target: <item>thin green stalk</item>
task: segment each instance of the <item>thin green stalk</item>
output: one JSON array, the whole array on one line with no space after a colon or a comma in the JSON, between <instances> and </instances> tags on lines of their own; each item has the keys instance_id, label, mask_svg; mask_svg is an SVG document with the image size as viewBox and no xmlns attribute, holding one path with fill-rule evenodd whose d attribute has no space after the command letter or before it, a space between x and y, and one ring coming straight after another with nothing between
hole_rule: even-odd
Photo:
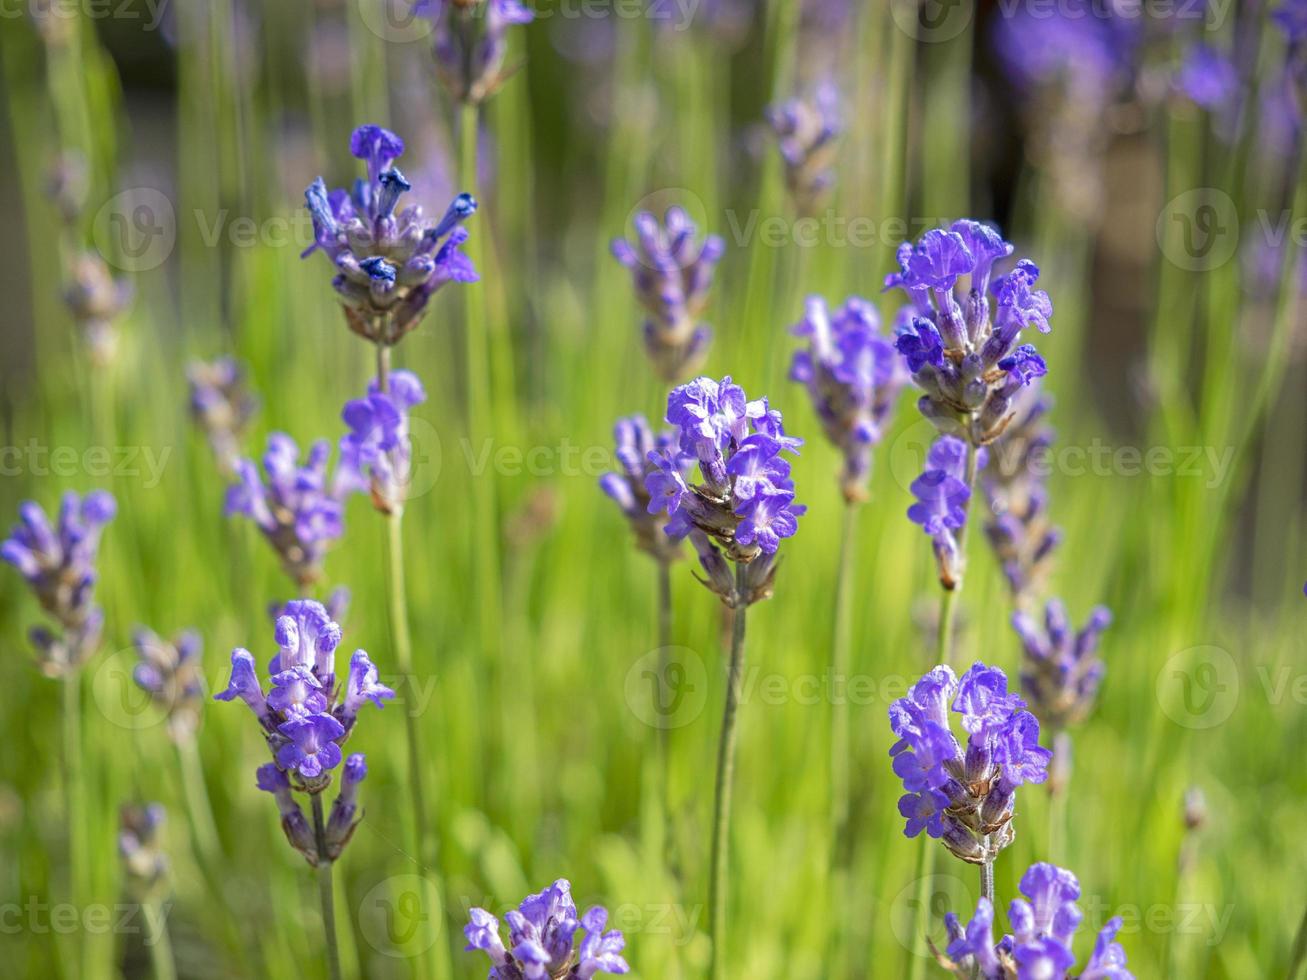
<instances>
[{"instance_id":1,"label":"thin green stalk","mask_svg":"<svg viewBox=\"0 0 1307 980\"><path fill-rule=\"evenodd\" d=\"M147 904L144 910L144 942L149 951L154 980L176 980L175 958L172 949L169 932L161 903L156 901Z\"/></svg>"},{"instance_id":2,"label":"thin green stalk","mask_svg":"<svg viewBox=\"0 0 1307 980\"><path fill-rule=\"evenodd\" d=\"M832 939L833 975L840 977L847 976L847 945L853 907L847 894L852 854L852 841L848 834L850 787L850 749L848 691L850 664L851 606L849 599L852 592L858 501L847 500L844 509L835 587L833 631L829 686L831 692L830 773L830 795L831 897L835 908L844 910L832 917ZM839 684L840 697L834 694Z\"/></svg>"},{"instance_id":3,"label":"thin green stalk","mask_svg":"<svg viewBox=\"0 0 1307 980\"><path fill-rule=\"evenodd\" d=\"M977 450L969 440L967 450L965 480L969 493L963 504L963 524L958 530L955 538L957 551L957 566L958 574L952 588L946 588L942 601L939 619L937 641L937 664L952 664L953 628L958 597L962 589L966 558L965 548L970 505L974 490L977 468Z\"/></svg>"},{"instance_id":4,"label":"thin green stalk","mask_svg":"<svg viewBox=\"0 0 1307 980\"><path fill-rule=\"evenodd\" d=\"M333 863L327 854L321 793L312 793L311 798L314 830L319 862L316 871L318 880L329 971L332 980L341 980L342 976L337 940L332 875Z\"/></svg>"},{"instance_id":5,"label":"thin green stalk","mask_svg":"<svg viewBox=\"0 0 1307 980\"><path fill-rule=\"evenodd\" d=\"M990 901L991 907L994 899L994 882L993 859L989 856L991 840L990 835L985 835L984 844L986 858L980 866L980 895Z\"/></svg>"},{"instance_id":6,"label":"thin green stalk","mask_svg":"<svg viewBox=\"0 0 1307 980\"><path fill-rule=\"evenodd\" d=\"M1305 911L1297 932L1291 956L1289 969L1287 975L1287 980L1297 980L1302 970L1303 965L1307 962L1307 908Z\"/></svg>"},{"instance_id":7,"label":"thin green stalk","mask_svg":"<svg viewBox=\"0 0 1307 980\"><path fill-rule=\"evenodd\" d=\"M68 821L69 884L72 901L75 907L82 908L89 899L89 887L87 883L88 849L85 836L84 807L82 792L82 742L80 692L81 672L74 670L63 679L63 704L64 742L63 767L65 802Z\"/></svg>"},{"instance_id":8,"label":"thin green stalk","mask_svg":"<svg viewBox=\"0 0 1307 980\"><path fill-rule=\"evenodd\" d=\"M658 700L653 717L658 718L665 705L670 703L667 690L672 624L672 608L670 562L658 560L658 622L657 631L659 654L658 681L654 694ZM665 837L664 852L669 868L672 864L674 836L672 832L672 810L670 788L670 729L665 723L657 728L657 759L661 813Z\"/></svg>"},{"instance_id":9,"label":"thin green stalk","mask_svg":"<svg viewBox=\"0 0 1307 980\"><path fill-rule=\"evenodd\" d=\"M747 607L746 566L741 562L736 569L736 583L734 601L734 614L725 706L718 750L711 855L711 873L709 897L711 953L709 977L713 980L725 980L727 973L725 962L726 924L728 897L729 831L737 734L736 718L742 687L745 631Z\"/></svg>"},{"instance_id":10,"label":"thin green stalk","mask_svg":"<svg viewBox=\"0 0 1307 980\"><path fill-rule=\"evenodd\" d=\"M1068 799L1072 772L1071 739L1069 734L1060 730L1053 736L1053 772L1049 787L1049 818L1048 822L1049 838L1048 861L1063 865L1069 864L1068 857L1064 852L1066 847L1069 814Z\"/></svg>"},{"instance_id":11,"label":"thin green stalk","mask_svg":"<svg viewBox=\"0 0 1307 980\"><path fill-rule=\"evenodd\" d=\"M219 867L222 856L222 849L203 775L203 770L196 743L192 737L176 743L177 757L194 845L202 863L212 868Z\"/></svg>"},{"instance_id":12,"label":"thin green stalk","mask_svg":"<svg viewBox=\"0 0 1307 980\"><path fill-rule=\"evenodd\" d=\"M913 905L913 925L908 947L909 969L909 980L919 980L923 977L929 957L921 950L914 948L915 944L925 939L929 922L929 910L931 898L931 881L933 874L936 852L932 842L928 839L920 841L916 877L917 889Z\"/></svg>"}]
</instances>

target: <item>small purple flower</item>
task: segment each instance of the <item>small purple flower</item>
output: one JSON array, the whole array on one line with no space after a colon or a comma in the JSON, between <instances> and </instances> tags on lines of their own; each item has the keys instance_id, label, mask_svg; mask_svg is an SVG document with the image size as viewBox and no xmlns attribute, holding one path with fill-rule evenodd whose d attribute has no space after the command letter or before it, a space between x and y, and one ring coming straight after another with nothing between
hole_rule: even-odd
<instances>
[{"instance_id":1,"label":"small purple flower","mask_svg":"<svg viewBox=\"0 0 1307 980\"><path fill-rule=\"evenodd\" d=\"M676 433L668 429L655 436L646 419L639 415L619 419L614 428L615 454L620 470L604 474L600 481L602 491L618 505L635 535L638 548L661 562L668 563L681 557L680 542L664 533L669 519L662 514L678 509L682 496L689 491L684 478L695 462L678 451Z\"/></svg>"},{"instance_id":2,"label":"small purple flower","mask_svg":"<svg viewBox=\"0 0 1307 980\"><path fill-rule=\"evenodd\" d=\"M807 216L815 215L827 199L834 184L834 164L843 127L840 116L838 88L828 81L817 86L810 92L766 109L766 118L777 140L784 168L786 187L798 213Z\"/></svg>"},{"instance_id":3,"label":"small purple flower","mask_svg":"<svg viewBox=\"0 0 1307 980\"><path fill-rule=\"evenodd\" d=\"M299 447L288 435L275 432L269 435L262 476L252 460L242 458L235 461L236 483L228 488L225 506L226 516L241 515L253 520L279 557L285 572L301 585L311 584L321 577L323 560L328 545L343 535L343 512L340 487L329 480L327 471L330 446L325 440L314 443L301 466Z\"/></svg>"},{"instance_id":4,"label":"small purple flower","mask_svg":"<svg viewBox=\"0 0 1307 980\"><path fill-rule=\"evenodd\" d=\"M1085 626L1078 631L1071 629L1064 604L1055 598L1046 604L1042 625L1026 612L1019 611L1012 616L1012 626L1022 643L1025 659L1022 674L1022 687L1032 704L1032 710L1052 728L1059 731L1082 720L1091 711L1106 668L1097 654L1101 633L1111 624L1111 612L1101 605L1093 610Z\"/></svg>"},{"instance_id":5,"label":"small purple flower","mask_svg":"<svg viewBox=\"0 0 1307 980\"><path fill-rule=\"evenodd\" d=\"M205 434L211 449L225 473L232 474L239 456L244 434L257 409L257 400L248 392L243 370L234 358L222 357L211 362L195 361L186 369L190 392L190 408L192 419Z\"/></svg>"},{"instance_id":6,"label":"small purple flower","mask_svg":"<svg viewBox=\"0 0 1307 980\"><path fill-rule=\"evenodd\" d=\"M1196 105L1206 110L1217 111L1228 107L1237 96L1239 88L1239 76L1234 64L1227 55L1208 45L1198 43L1190 49L1175 76L1173 84L1176 90Z\"/></svg>"},{"instance_id":7,"label":"small purple flower","mask_svg":"<svg viewBox=\"0 0 1307 980\"><path fill-rule=\"evenodd\" d=\"M953 588L961 574L955 533L966 525L968 505L972 492L967 473L968 448L962 440L951 436L939 436L928 451L924 472L911 484L910 489L916 501L907 511L907 517L932 537L938 561L939 579L946 589ZM977 452L976 466L983 467L987 460L986 452L982 449Z\"/></svg>"},{"instance_id":8,"label":"small purple flower","mask_svg":"<svg viewBox=\"0 0 1307 980\"><path fill-rule=\"evenodd\" d=\"M166 714L169 734L178 743L194 738L205 691L201 658L202 640L198 632L191 630L183 631L171 642L165 641L148 628L140 627L133 633L132 642L139 659L132 676L138 687L149 693L156 706Z\"/></svg>"},{"instance_id":9,"label":"small purple flower","mask_svg":"<svg viewBox=\"0 0 1307 980\"><path fill-rule=\"evenodd\" d=\"M66 676L93 655L101 640L104 614L94 603L94 588L99 576L96 567L102 530L116 516L116 502L110 493L98 489L82 497L70 491L63 496L56 523L53 527L43 508L29 500L19 505L19 522L0 544L0 558L18 570L46 613L58 624L60 634L38 626L30 634L37 648L39 666L49 677Z\"/></svg>"},{"instance_id":10,"label":"small purple flower","mask_svg":"<svg viewBox=\"0 0 1307 980\"><path fill-rule=\"evenodd\" d=\"M775 556L781 540L797 532L797 519L806 509L795 503L789 463L780 454L795 451L800 441L786 435L779 413L769 407L767 400L749 401L743 389L727 377L718 382L704 376L676 388L669 394L666 420L677 429L679 446L656 449L648 458L654 469L646 474L645 484L651 512L668 511L667 535L677 540L698 529L705 537L695 544L706 567L714 563L704 555L703 547L721 547L730 561L748 563L760 555ZM701 483L691 484L683 474L686 459L697 461ZM721 594L728 603L740 600L732 592ZM710 570L709 586L717 590Z\"/></svg>"},{"instance_id":11,"label":"small purple flower","mask_svg":"<svg viewBox=\"0 0 1307 980\"><path fill-rule=\"evenodd\" d=\"M388 390L383 393L375 379L369 383L367 397L347 402L341 416L350 430L340 441L341 470L348 487L369 491L375 507L383 513L394 513L402 508L411 477L412 457L409 418L410 409L426 400L426 393L417 376L412 371L398 370L390 373Z\"/></svg>"},{"instance_id":12,"label":"small purple flower","mask_svg":"<svg viewBox=\"0 0 1307 980\"><path fill-rule=\"evenodd\" d=\"M481 908L471 908L464 934L468 942L466 951L485 951L491 962L490 978L497 980L590 980L596 973L625 974L631 969L621 954L624 948L624 938L619 931L605 931L607 912L601 907L592 907L578 920L568 880L560 879L544 891L527 897L517 910L509 911L505 917L509 928L509 941L505 945L500 932L500 923L493 915ZM578 947L575 941L578 929L585 932Z\"/></svg>"},{"instance_id":13,"label":"small purple flower","mask_svg":"<svg viewBox=\"0 0 1307 980\"><path fill-rule=\"evenodd\" d=\"M82 252L73 262L70 278L64 289L63 297L66 306L82 332L88 355L94 367L102 368L112 363L116 357L118 345L118 331L115 321L121 317L131 303L134 291L130 282L114 278L106 261L97 252Z\"/></svg>"},{"instance_id":14,"label":"small purple flower","mask_svg":"<svg viewBox=\"0 0 1307 980\"><path fill-rule=\"evenodd\" d=\"M128 804L119 808L120 826L118 838L118 849L128 890L134 897L145 899L153 895L165 881L168 871L168 861L162 850L159 831L166 817L164 807L157 802L144 805Z\"/></svg>"},{"instance_id":15,"label":"small purple flower","mask_svg":"<svg viewBox=\"0 0 1307 980\"><path fill-rule=\"evenodd\" d=\"M1013 840L1012 820L1016 789L1025 782L1043 782L1050 753L1038 744L1039 724L1025 709L1022 700L1007 693L1007 680L1002 671L976 662L959 681L948 666L939 666L920 679L906 695L893 703L889 709L890 726L897 740L890 750L893 771L902 781L906 794L899 799L899 811L906 821L905 834L914 838L924 829L930 837L940 839L954 855L973 864L989 861ZM949 729L949 704L968 733L965 749Z\"/></svg>"},{"instance_id":16,"label":"small purple flower","mask_svg":"<svg viewBox=\"0 0 1307 980\"><path fill-rule=\"evenodd\" d=\"M504 66L507 53L507 31L510 26L528 24L534 19L534 13L519 0L416 0L411 11L414 15L431 19L434 24L434 51L437 74L452 97L463 104L477 105L492 96L516 70Z\"/></svg>"},{"instance_id":17,"label":"small purple flower","mask_svg":"<svg viewBox=\"0 0 1307 980\"><path fill-rule=\"evenodd\" d=\"M808 338L810 348L794 353L789 378L806 386L827 438L845 454L841 486L847 501L864 499L873 449L881 440L907 375L892 343L881 333L878 313L869 301L853 296L832 316L821 296L808 297L805 320L793 329L795 335Z\"/></svg>"},{"instance_id":18,"label":"small purple flower","mask_svg":"<svg viewBox=\"0 0 1307 980\"><path fill-rule=\"evenodd\" d=\"M683 209L673 206L666 211L662 225L652 213L640 212L634 218L634 241L619 238L610 243L613 256L631 272L636 297L648 315L643 328L646 351L657 372L665 381L677 382L698 368L706 355L711 331L698 320L707 304L715 267L724 253L724 240L712 234L700 240L697 228Z\"/></svg>"},{"instance_id":19,"label":"small purple flower","mask_svg":"<svg viewBox=\"0 0 1307 980\"><path fill-rule=\"evenodd\" d=\"M378 673L365 651L355 651L346 683L337 683L333 657L341 639L341 630L321 604L311 600L294 600L284 605L274 627L279 652L269 662L272 687L266 696L252 655L244 649L233 650L231 679L226 690L214 695L217 700L243 699L254 712L275 761L258 769L258 787L276 795L288 841L312 864L337 859L357 823L357 786L367 772L362 755L353 755L345 762L340 793L334 805L323 854L291 792L324 793L343 758L342 746L356 725L358 709L369 700L379 707L395 693L379 682Z\"/></svg>"},{"instance_id":20,"label":"small purple flower","mask_svg":"<svg viewBox=\"0 0 1307 980\"><path fill-rule=\"evenodd\" d=\"M380 126L364 125L355 130L351 138L351 154L366 163L368 178L357 180L351 189L328 190L322 178L317 178L305 191L306 206L312 218L315 240L304 255L320 250L331 262L337 273L332 281L351 331L374 343L391 347L420 323L434 294L447 282L476 282L478 274L459 249L469 233L461 226L478 208L470 194L458 194L437 223L427 221L420 205L410 205L395 213L399 199L411 184L393 164L405 149L403 139Z\"/></svg>"},{"instance_id":21,"label":"small purple flower","mask_svg":"<svg viewBox=\"0 0 1307 980\"><path fill-rule=\"evenodd\" d=\"M947 913L946 922L950 935L954 937L947 947L948 956L960 965L973 966L985 977L998 977L1002 976L993 936L994 911L990 900L982 896L978 901L973 917L963 930L957 923L957 917L952 913Z\"/></svg>"}]
</instances>

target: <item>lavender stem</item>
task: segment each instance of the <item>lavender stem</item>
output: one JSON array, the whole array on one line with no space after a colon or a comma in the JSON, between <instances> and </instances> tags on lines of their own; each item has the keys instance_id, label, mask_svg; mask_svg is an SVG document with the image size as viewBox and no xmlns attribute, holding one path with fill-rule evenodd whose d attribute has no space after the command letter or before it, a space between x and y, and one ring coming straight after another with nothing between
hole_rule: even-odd
<instances>
[{"instance_id":1,"label":"lavender stem","mask_svg":"<svg viewBox=\"0 0 1307 980\"><path fill-rule=\"evenodd\" d=\"M148 904L144 910L144 940L149 950L153 975L156 980L177 980L176 967L166 920L161 903L156 901Z\"/></svg>"},{"instance_id":2,"label":"lavender stem","mask_svg":"<svg viewBox=\"0 0 1307 980\"><path fill-rule=\"evenodd\" d=\"M990 835L985 835L984 842L986 857L980 868L980 887L981 897L988 899L992 906L994 898L994 881L993 860L990 849Z\"/></svg>"},{"instance_id":3,"label":"lavender stem","mask_svg":"<svg viewBox=\"0 0 1307 980\"><path fill-rule=\"evenodd\" d=\"M973 441L968 438L965 474L965 482L969 493L962 505L964 520L956 535L956 545L958 557L958 576L953 588L945 590L941 606L938 629L936 662L952 666L953 632L957 598L962 589L966 558L965 551L971 497L974 493L978 454Z\"/></svg>"},{"instance_id":4,"label":"lavender stem","mask_svg":"<svg viewBox=\"0 0 1307 980\"><path fill-rule=\"evenodd\" d=\"M84 809L81 795L82 779L82 747L80 691L81 677L80 670L71 670L63 680L63 703L64 741L63 768L65 799L68 822L70 892L74 903L86 902L88 893L85 884L85 870L88 866L86 859L87 851L84 833ZM87 955L84 948L81 955Z\"/></svg>"},{"instance_id":5,"label":"lavender stem","mask_svg":"<svg viewBox=\"0 0 1307 980\"><path fill-rule=\"evenodd\" d=\"M724 713L718 751L712 845L710 891L709 895L711 952L709 977L713 980L726 980L725 958L729 847L729 831L737 734L736 715L741 694L747 605L746 568L745 563L737 563L735 593L733 599L734 617Z\"/></svg>"},{"instance_id":6,"label":"lavender stem","mask_svg":"<svg viewBox=\"0 0 1307 980\"><path fill-rule=\"evenodd\" d=\"M319 859L317 871L329 970L332 980L341 980L342 976L337 942L332 875L332 862L327 854L321 793L312 793L311 797L314 831Z\"/></svg>"},{"instance_id":7,"label":"lavender stem","mask_svg":"<svg viewBox=\"0 0 1307 980\"><path fill-rule=\"evenodd\" d=\"M655 695L658 700L652 717L661 718L661 712L670 701L667 695L672 623L670 562L658 560L658 627L657 640L659 649L658 678ZM671 867L673 854L672 812L670 788L670 766L669 725L660 724L657 731L657 743L659 788L665 839L664 850L667 863Z\"/></svg>"}]
</instances>

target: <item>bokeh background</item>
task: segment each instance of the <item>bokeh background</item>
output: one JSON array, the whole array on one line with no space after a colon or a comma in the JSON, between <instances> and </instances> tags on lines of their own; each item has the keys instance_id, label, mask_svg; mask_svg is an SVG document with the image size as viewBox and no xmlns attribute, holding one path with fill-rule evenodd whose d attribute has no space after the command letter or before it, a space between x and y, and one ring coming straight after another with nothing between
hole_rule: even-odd
<instances>
[{"instance_id":1,"label":"bokeh background","mask_svg":"<svg viewBox=\"0 0 1307 980\"><path fill-rule=\"evenodd\" d=\"M688 681L673 715L650 716L640 675L654 646L654 569L596 483L611 463L610 426L620 414L660 416L666 393L645 364L629 277L607 252L638 210L680 205L727 244L706 318L716 333L705 371L767 396L808 443L794 470L808 513L786 551L773 600L753 610L739 759L730 960L732 977L826 978L831 923L850 922L851 977L902 977L925 948L911 932L920 846L902 836L885 709L929 663L938 592L928 540L903 515L930 435L907 394L881 448L855 543L852 686L826 677L840 518L836 457L787 367L805 294L869 296L890 319L901 299L879 293L899 241L962 215L993 221L1041 268L1056 311L1044 351L1058 437L1051 479L1053 516L1066 534L1052 582L1078 622L1100 601L1117 616L1103 643L1108 672L1097 711L1078 729L1064 864L1080 874L1088 927L1117 914L1138 977L1252 978L1284 975L1307 897L1302 829L1307 731L1303 525L1307 319L1302 303L1301 52L1265 2L1168 4L821 2L539 2L536 21L512 36L514 75L487 106L479 135L483 303L491 385L470 393L461 293L446 289L395 359L424 378L430 397L414 425L419 470L405 520L417 677L355 736L370 760L365 820L336 872L347 971L370 977L483 975L458 935L469 905L501 910L559 876L612 910L637 976L661 980L702 975L712 766L724 687L723 608L680 564L673 575L676 655ZM81 678L90 877L95 908L128 909L115 843L120 802L157 799L168 808L169 926L180 976L324 975L315 884L253 780L266 751L242 710L205 708L197 746L225 860L206 877L190 849L183 781L160 715L131 684L133 626L202 632L207 685L221 690L231 647L273 651L267 605L291 590L254 528L222 518L225 479L188 413L187 363L235 354L260 402L245 448L257 457L268 431L337 440L341 407L371 375L370 350L347 331L321 259L299 259L312 236L301 192L320 173L337 186L355 177L347 136L372 121L402 133L415 196L435 212L459 189L456 115L432 70L430 27L398 0L73 0L6 4L0 24L0 241L1 514L30 497L52 507L62 489L109 488L121 502L100 562L107 640ZM0 592L0 943L7 976L146 976L151 958L133 921L66 906L69 831L58 782L60 689L34 669L24 633L41 614L9 569ZM796 221L765 107L833 91L843 125L832 193L814 220ZM352 590L345 640L389 671L382 521L358 497L322 584ZM958 657L1018 669L1020 656L999 569L973 535ZM96 254L135 291L110 366L96 365L62 295L80 253ZM853 868L847 890L832 887L827 862L827 724L837 697L848 697L853 726ZM446 906L429 906L405 848L403 711L419 721ZM1021 794L1015 843L996 866L1002 905L1029 862L1048 857L1047 795L1033 786ZM941 912L974 907L975 875L940 855L929 889L931 936L942 937ZM656 726L672 727L673 867L649 787ZM1206 819L1185 824L1184 797L1198 788ZM475 434L464 407L480 399L491 413ZM499 585L484 589L488 546Z\"/></svg>"}]
</instances>

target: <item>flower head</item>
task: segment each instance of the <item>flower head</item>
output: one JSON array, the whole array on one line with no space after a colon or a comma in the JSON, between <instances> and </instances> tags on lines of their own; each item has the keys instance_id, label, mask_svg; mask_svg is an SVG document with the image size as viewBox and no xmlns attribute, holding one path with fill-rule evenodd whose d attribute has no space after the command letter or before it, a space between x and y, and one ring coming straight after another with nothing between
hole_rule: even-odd
<instances>
[{"instance_id":1,"label":"flower head","mask_svg":"<svg viewBox=\"0 0 1307 980\"><path fill-rule=\"evenodd\" d=\"M411 371L399 370L390 373L387 391L382 391L376 379L369 383L366 398L348 401L341 416L350 430L340 441L341 468L349 485L369 492L375 507L383 513L393 513L402 508L411 476L412 456L409 421L410 410L426 400L426 393L417 376Z\"/></svg>"},{"instance_id":2,"label":"flower head","mask_svg":"<svg viewBox=\"0 0 1307 980\"><path fill-rule=\"evenodd\" d=\"M269 661L270 689L266 693L252 654L243 649L233 650L231 679L226 689L214 696L219 700L241 699L251 708L268 743L274 761L258 769L258 786L276 797L287 838L312 864L335 859L348 841L357 820L357 788L367 771L362 755L351 755L345 762L340 793L334 805L323 852L319 848L291 792L322 793L330 785L332 772L342 765L343 747L355 726L360 708L370 700L379 707L395 693L380 682L377 670L364 650L355 651L344 683L336 675L334 657L342 632L321 604L312 600L295 600L286 604L274 627L278 652Z\"/></svg>"},{"instance_id":3,"label":"flower head","mask_svg":"<svg viewBox=\"0 0 1307 980\"><path fill-rule=\"evenodd\" d=\"M840 116L838 88L828 81L817 86L809 93L767 108L766 118L777 140L784 167L786 186L799 213L808 216L815 215L829 195L834 181L834 164L843 127Z\"/></svg>"},{"instance_id":4,"label":"flower head","mask_svg":"<svg viewBox=\"0 0 1307 980\"><path fill-rule=\"evenodd\" d=\"M257 408L257 401L247 390L243 369L233 358L223 357L210 362L195 361L187 368L187 376L190 389L190 409L193 420L205 434L212 450L225 472L233 473L245 431Z\"/></svg>"},{"instance_id":5,"label":"flower head","mask_svg":"<svg viewBox=\"0 0 1307 980\"><path fill-rule=\"evenodd\" d=\"M130 305L134 291L129 281L114 278L108 265L98 253L84 252L73 261L71 276L64 290L64 303L82 331L84 341L93 364L103 366L113 362L118 346L118 334L115 322Z\"/></svg>"},{"instance_id":6,"label":"flower head","mask_svg":"<svg viewBox=\"0 0 1307 980\"><path fill-rule=\"evenodd\" d=\"M468 234L462 223L474 213L478 204L468 193L456 196L439 222L428 222L420 205L410 205L395 213L399 199L412 186L393 163L404 151L404 140L382 127L371 125L356 128L351 139L351 153L366 164L368 178L357 180L351 189L329 190L321 177L304 192L316 239L304 255L321 250L337 270L333 283L351 330L376 344L393 345L420 323L435 292L448 282L476 282L477 273L460 249Z\"/></svg>"},{"instance_id":7,"label":"flower head","mask_svg":"<svg viewBox=\"0 0 1307 980\"><path fill-rule=\"evenodd\" d=\"M179 634L171 641L165 641L146 627L138 627L131 639L139 659L132 676L137 686L149 693L152 701L166 714L169 733L175 742L181 742L193 738L197 727L205 689L203 667L201 660L202 640L197 630L187 630Z\"/></svg>"},{"instance_id":8,"label":"flower head","mask_svg":"<svg viewBox=\"0 0 1307 980\"><path fill-rule=\"evenodd\" d=\"M940 839L954 855L973 864L989 861L1013 840L1012 820L1016 789L1025 783L1043 783L1051 753L1038 745L1038 723L1020 698L1007 692L1007 679L1002 671L978 662L959 681L949 667L938 666L918 681L905 697L893 702L889 712L891 728L898 740L891 749L894 770L907 791L898 806L907 821L905 832L911 838L925 830L929 836ZM968 736L965 749L951 731L948 708L957 713Z\"/></svg>"},{"instance_id":9,"label":"flower head","mask_svg":"<svg viewBox=\"0 0 1307 980\"><path fill-rule=\"evenodd\" d=\"M94 603L94 588L98 578L96 566L102 529L116 516L116 500L107 491L95 490L82 497L70 491L63 496L57 520L53 526L41 506L30 500L19 506L19 522L0 544L0 557L18 570L47 614L57 623L59 634L39 626L30 632L42 670L50 676L64 676L81 665L98 647L103 629L103 613Z\"/></svg>"},{"instance_id":10,"label":"flower head","mask_svg":"<svg viewBox=\"0 0 1307 980\"><path fill-rule=\"evenodd\" d=\"M1022 674L1022 689L1031 702L1032 709L1051 729L1060 730L1083 719L1092 708L1106 668L1097 653L1101 633L1111 624L1111 611L1101 606L1094 609L1084 627L1077 631L1071 628L1065 607L1059 599L1047 602L1042 625L1027 613L1019 611L1012 616L1012 625L1022 643L1025 659Z\"/></svg>"},{"instance_id":11,"label":"flower head","mask_svg":"<svg viewBox=\"0 0 1307 980\"><path fill-rule=\"evenodd\" d=\"M160 803L140 804L126 804L119 809L118 851L128 889L136 897L144 899L157 892L166 880L169 864L161 848L159 833L166 816L165 808Z\"/></svg>"},{"instance_id":12,"label":"flower head","mask_svg":"<svg viewBox=\"0 0 1307 980\"><path fill-rule=\"evenodd\" d=\"M637 546L660 562L671 562L681 556L680 542L664 533L668 522L667 509L676 504L688 490L685 478L695 461L680 454L675 433L667 429L655 436L645 417L638 415L619 419L614 428L616 447L614 454L620 469L603 474L599 482L601 490L616 503L635 535Z\"/></svg>"},{"instance_id":13,"label":"flower head","mask_svg":"<svg viewBox=\"0 0 1307 980\"><path fill-rule=\"evenodd\" d=\"M968 448L962 440L951 436L939 436L928 451L923 473L909 487L916 501L908 508L907 517L931 536L937 560L940 583L947 589L954 588L961 575L961 561L955 533L964 528L967 520L967 508L972 492L971 482L967 470ZM984 449L977 451L976 466L985 466L986 454Z\"/></svg>"},{"instance_id":14,"label":"flower head","mask_svg":"<svg viewBox=\"0 0 1307 980\"><path fill-rule=\"evenodd\" d=\"M861 298L851 297L832 316L824 299L816 295L808 298L805 318L792 332L808 339L808 349L795 352L791 365L790 378L806 386L827 438L844 453L844 466L840 482L846 499L855 501L865 496L865 484L870 471L872 450L880 441L908 374L890 340L882 335L876 307Z\"/></svg>"},{"instance_id":15,"label":"flower head","mask_svg":"<svg viewBox=\"0 0 1307 980\"><path fill-rule=\"evenodd\" d=\"M494 980L588 980L597 973L626 974L630 969L622 954L625 939L618 930L605 931L607 912L603 907L592 907L578 919L568 880L560 879L540 893L528 896L516 910L508 912L505 918L509 928L508 943L503 942L499 920L484 909L473 907L463 933L469 942L465 950L485 952L492 964L490 975ZM578 930L584 933L578 947L576 940Z\"/></svg>"},{"instance_id":16,"label":"flower head","mask_svg":"<svg viewBox=\"0 0 1307 980\"><path fill-rule=\"evenodd\" d=\"M280 559L285 570L298 584L305 585L317 581L321 575L321 565L328 545L343 535L342 487L329 479L327 472L330 444L322 439L311 446L305 461L301 466L299 446L287 434L271 433L263 459L263 475L251 459L241 458L235 461L236 483L227 489L225 515L242 515L254 521Z\"/></svg>"},{"instance_id":17,"label":"flower head","mask_svg":"<svg viewBox=\"0 0 1307 980\"><path fill-rule=\"evenodd\" d=\"M635 240L615 239L610 248L615 258L631 272L636 296L648 315L644 325L645 350L663 380L678 381L694 371L705 357L711 333L698 319L706 306L716 264L724 254L724 241L713 234L700 240L697 227L681 207L669 207L661 225L652 213L639 212L634 219Z\"/></svg>"},{"instance_id":18,"label":"flower head","mask_svg":"<svg viewBox=\"0 0 1307 980\"><path fill-rule=\"evenodd\" d=\"M508 27L530 23L535 14L519 0L416 0L412 8L415 15L430 18L434 25L434 51L437 74L453 98L466 104L480 104L496 92L516 69L505 69Z\"/></svg>"}]
</instances>

